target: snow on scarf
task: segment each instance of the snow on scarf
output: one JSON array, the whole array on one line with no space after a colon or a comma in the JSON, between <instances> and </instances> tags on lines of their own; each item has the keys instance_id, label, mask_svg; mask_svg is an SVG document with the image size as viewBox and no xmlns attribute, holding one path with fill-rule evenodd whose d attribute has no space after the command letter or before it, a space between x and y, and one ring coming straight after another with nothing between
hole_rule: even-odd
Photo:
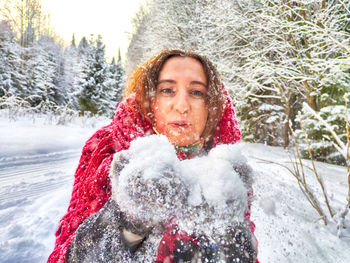
<instances>
[{"instance_id":1,"label":"snow on scarf","mask_svg":"<svg viewBox=\"0 0 350 263\"><path fill-rule=\"evenodd\" d=\"M143 118L138 110L134 95L131 95L122 101L117 108L115 116L110 124L100 129L88 140L83 148L82 154L76 171L71 200L67 212L60 221L58 229L56 232L56 241L54 249L48 259L47 263L60 262L64 262L71 242L79 225L88 217L101 209L109 198L111 194L110 184L108 176L112 159L115 152L128 149L131 141L138 137L154 134L151 123ZM233 144L241 139L241 134L232 104L227 92L225 91L227 98L226 106L223 116L213 134L213 147L220 143L227 144ZM180 153L178 157L183 160L184 156Z\"/></svg>"}]
</instances>

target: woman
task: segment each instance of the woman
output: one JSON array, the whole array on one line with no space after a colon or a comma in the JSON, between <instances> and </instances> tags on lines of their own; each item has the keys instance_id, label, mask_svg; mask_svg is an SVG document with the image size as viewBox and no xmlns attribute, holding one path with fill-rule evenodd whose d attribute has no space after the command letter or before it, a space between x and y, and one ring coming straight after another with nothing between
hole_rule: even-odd
<instances>
[{"instance_id":1,"label":"woman","mask_svg":"<svg viewBox=\"0 0 350 263\"><path fill-rule=\"evenodd\" d=\"M67 213L61 220L56 235L56 245L47 262L226 262L256 262L256 244L253 237L254 225L250 220L250 198L237 203L231 192L240 192L230 188L225 195L224 210L219 210L209 195L205 196L205 184L196 185L190 175L184 176L194 163L187 163L187 169L179 169L186 166L186 161L178 162L198 156L193 161L199 163L213 149L219 144L233 144L240 140L241 136L231 101L221 82L214 66L205 58L195 53L178 50L165 50L136 69L125 91L123 100L119 105L112 123L96 132L86 143L76 172L72 196ZM232 174L238 174L239 180L244 185L242 193L251 197L251 169L243 162L236 162L231 156L228 161ZM244 214L244 220L226 225L226 219L224 232L214 227L216 219L213 215L220 217L233 207L244 207L248 209L238 209L240 214ZM153 134L165 135L172 145L167 144L161 136L149 136ZM178 158L176 162L170 153L174 146ZM210 154L223 161L222 152ZM192 196L199 188L199 202ZM152 160L151 170L149 163L142 160ZM201 181L201 173L193 172L198 174L198 181ZM209 159L198 164L200 170L203 162L207 163ZM201 226L211 231L202 231ZM223 217L231 218L229 213ZM165 162L157 162L165 158ZM153 173L161 175L153 177ZM213 169L213 175L218 173Z\"/></svg>"}]
</instances>

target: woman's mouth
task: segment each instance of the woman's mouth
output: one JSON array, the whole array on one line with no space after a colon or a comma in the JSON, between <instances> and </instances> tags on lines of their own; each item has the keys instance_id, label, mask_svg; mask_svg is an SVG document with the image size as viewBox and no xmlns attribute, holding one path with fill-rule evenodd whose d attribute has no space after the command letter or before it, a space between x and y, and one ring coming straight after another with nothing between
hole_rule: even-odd
<instances>
[{"instance_id":1,"label":"woman's mouth","mask_svg":"<svg viewBox=\"0 0 350 263\"><path fill-rule=\"evenodd\" d=\"M191 124L185 121L176 121L168 123L168 125L174 128L188 128L190 125Z\"/></svg>"}]
</instances>

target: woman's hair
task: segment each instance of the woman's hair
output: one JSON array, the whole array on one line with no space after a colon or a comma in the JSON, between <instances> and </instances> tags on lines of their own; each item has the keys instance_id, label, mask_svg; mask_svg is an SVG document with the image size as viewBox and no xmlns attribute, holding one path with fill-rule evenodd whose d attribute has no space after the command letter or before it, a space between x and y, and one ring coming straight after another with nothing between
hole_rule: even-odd
<instances>
[{"instance_id":1,"label":"woman's hair","mask_svg":"<svg viewBox=\"0 0 350 263\"><path fill-rule=\"evenodd\" d=\"M189 57L195 59L201 63L205 72L208 84L208 94L207 98L208 116L206 126L201 137L208 141L209 141L221 117L226 104L226 97L223 86L218 73L215 67L207 58L192 51L186 51L174 49L166 49L139 66L138 66L129 80L128 84L124 91L124 96L134 93L136 94L136 98L141 114L154 124L154 116L152 108L152 102L156 94L158 78L163 66L168 59L179 56L184 57Z\"/></svg>"}]
</instances>

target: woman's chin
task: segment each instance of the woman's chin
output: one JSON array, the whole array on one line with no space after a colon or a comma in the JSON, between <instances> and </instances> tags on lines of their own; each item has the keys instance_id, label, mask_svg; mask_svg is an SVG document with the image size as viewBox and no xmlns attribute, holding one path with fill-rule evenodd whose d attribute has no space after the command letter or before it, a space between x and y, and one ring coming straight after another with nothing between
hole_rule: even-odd
<instances>
[{"instance_id":1,"label":"woman's chin","mask_svg":"<svg viewBox=\"0 0 350 263\"><path fill-rule=\"evenodd\" d=\"M187 146L192 144L199 140L197 140L192 137L182 136L177 136L175 137L168 137L169 141L175 146L179 146L179 147L183 146Z\"/></svg>"},{"instance_id":2,"label":"woman's chin","mask_svg":"<svg viewBox=\"0 0 350 263\"><path fill-rule=\"evenodd\" d=\"M200 139L200 136L195 136L195 132L193 130L185 129L167 129L166 131L158 130L159 133L165 135L171 143L175 146L179 146L179 147L183 146L187 146L192 144L196 142Z\"/></svg>"}]
</instances>

